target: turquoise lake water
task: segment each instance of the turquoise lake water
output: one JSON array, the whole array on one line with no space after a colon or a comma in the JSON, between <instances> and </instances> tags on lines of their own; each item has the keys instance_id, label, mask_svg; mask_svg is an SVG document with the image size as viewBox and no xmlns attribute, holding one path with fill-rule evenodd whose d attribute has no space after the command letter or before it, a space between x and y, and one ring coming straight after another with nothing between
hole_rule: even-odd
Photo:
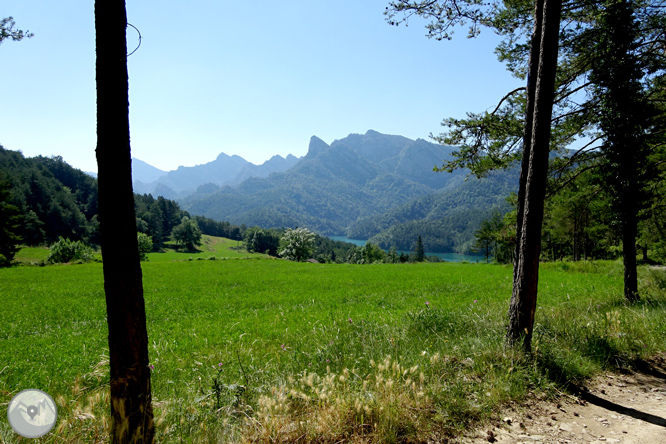
<instances>
[{"instance_id":1,"label":"turquoise lake water","mask_svg":"<svg viewBox=\"0 0 666 444\"><path fill-rule=\"evenodd\" d=\"M426 251L426 255L436 256L445 261L458 262L466 261L469 262L485 262L486 259L484 255L466 255L455 253L435 253ZM331 240L347 242L354 244L358 246L364 246L368 240L353 239L349 239L344 236L328 236ZM413 252L409 251L398 251L399 255L401 253L409 254Z\"/></svg>"}]
</instances>

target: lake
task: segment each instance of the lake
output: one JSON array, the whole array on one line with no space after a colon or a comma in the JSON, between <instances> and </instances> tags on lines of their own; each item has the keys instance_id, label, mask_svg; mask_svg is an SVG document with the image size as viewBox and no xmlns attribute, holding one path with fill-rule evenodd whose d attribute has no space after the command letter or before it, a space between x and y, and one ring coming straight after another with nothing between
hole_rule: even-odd
<instances>
[{"instance_id":1,"label":"lake","mask_svg":"<svg viewBox=\"0 0 666 444\"><path fill-rule=\"evenodd\" d=\"M435 253L426 251L426 255L436 256L445 261L458 262L466 261L469 262L485 262L485 256L483 255L448 253ZM360 246L364 246L368 240L353 239L349 239L344 236L328 236L331 240L347 242ZM401 253L409 254L413 251L398 251L399 255Z\"/></svg>"}]
</instances>

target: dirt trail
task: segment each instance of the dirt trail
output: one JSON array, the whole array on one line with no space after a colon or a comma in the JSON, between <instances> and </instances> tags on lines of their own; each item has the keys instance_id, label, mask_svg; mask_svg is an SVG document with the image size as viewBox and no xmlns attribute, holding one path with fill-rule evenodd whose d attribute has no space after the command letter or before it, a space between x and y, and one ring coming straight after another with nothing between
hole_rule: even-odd
<instances>
[{"instance_id":1,"label":"dirt trail","mask_svg":"<svg viewBox=\"0 0 666 444\"><path fill-rule=\"evenodd\" d=\"M463 442L476 444L494 442L499 444L574 443L613 444L666 444L666 355L654 359L638 370L625 374L608 374L598 378L576 397L563 397L557 404L539 403L505 415L503 421L481 430Z\"/></svg>"}]
</instances>

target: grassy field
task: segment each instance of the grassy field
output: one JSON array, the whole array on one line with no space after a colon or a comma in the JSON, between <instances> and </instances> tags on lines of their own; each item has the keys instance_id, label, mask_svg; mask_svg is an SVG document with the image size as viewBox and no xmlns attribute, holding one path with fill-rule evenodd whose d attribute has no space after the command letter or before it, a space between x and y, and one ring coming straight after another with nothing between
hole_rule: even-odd
<instances>
[{"instance_id":1,"label":"grassy field","mask_svg":"<svg viewBox=\"0 0 666 444\"><path fill-rule=\"evenodd\" d=\"M49 255L50 251L47 247L26 247L19 250L14 259L18 263L26 265L33 264L38 264L46 261Z\"/></svg>"},{"instance_id":2,"label":"grassy field","mask_svg":"<svg viewBox=\"0 0 666 444\"><path fill-rule=\"evenodd\" d=\"M225 238L202 235L202 244L198 247L197 251L185 251L166 247L162 252L156 253L148 253L149 262L163 262L191 260L204 260L213 257L217 259L224 258L256 258L260 257L267 258L269 256L252 253L248 253L243 250L238 251L236 248L243 246L241 242Z\"/></svg>"},{"instance_id":3,"label":"grassy field","mask_svg":"<svg viewBox=\"0 0 666 444\"><path fill-rule=\"evenodd\" d=\"M267 255L252 253L248 253L243 250L238 251L238 247L242 246L241 242L225 238L203 235L201 245L199 245L196 251L190 251L174 248L168 245L159 252L148 253L148 260L151 262L166 262L196 260L203 260L237 258L268 258ZM14 260L20 264L25 265L39 265L45 263L49 255L50 250L46 247L24 247L16 255ZM101 255L98 251L95 255L96 259L101 260Z\"/></svg>"},{"instance_id":4,"label":"grassy field","mask_svg":"<svg viewBox=\"0 0 666 444\"><path fill-rule=\"evenodd\" d=\"M581 381L603 368L630 365L636 359L666 350L666 307L663 276L643 269L644 301L628 308L622 304L622 275L619 263L546 264L542 267L534 355L528 358L503 347L504 325L511 288L511 268L504 266L478 264L326 265L262 259L195 260L209 257L234 257L228 243L209 241L201 253L151 253L149 261L142 263L159 442L294 441L329 441L402 442L427 436L453 436L473 422L498 415L503 404L537 394L548 395L554 387ZM87 442L104 437L107 421L105 411L108 374L105 309L101 263L40 267L20 266L0 271L0 404L6 404L14 393L26 388L41 388L59 402L59 427L40 442ZM15 442L16 436L5 421L0 422L0 440Z\"/></svg>"}]
</instances>

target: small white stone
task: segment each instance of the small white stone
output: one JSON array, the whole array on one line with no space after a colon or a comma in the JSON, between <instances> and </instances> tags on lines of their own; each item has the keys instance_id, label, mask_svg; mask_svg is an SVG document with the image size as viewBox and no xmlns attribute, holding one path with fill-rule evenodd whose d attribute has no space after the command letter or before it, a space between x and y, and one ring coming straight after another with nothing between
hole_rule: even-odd
<instances>
[{"instance_id":1,"label":"small white stone","mask_svg":"<svg viewBox=\"0 0 666 444\"><path fill-rule=\"evenodd\" d=\"M573 432L573 428L568 424L564 423L559 425L559 429L568 432Z\"/></svg>"}]
</instances>

